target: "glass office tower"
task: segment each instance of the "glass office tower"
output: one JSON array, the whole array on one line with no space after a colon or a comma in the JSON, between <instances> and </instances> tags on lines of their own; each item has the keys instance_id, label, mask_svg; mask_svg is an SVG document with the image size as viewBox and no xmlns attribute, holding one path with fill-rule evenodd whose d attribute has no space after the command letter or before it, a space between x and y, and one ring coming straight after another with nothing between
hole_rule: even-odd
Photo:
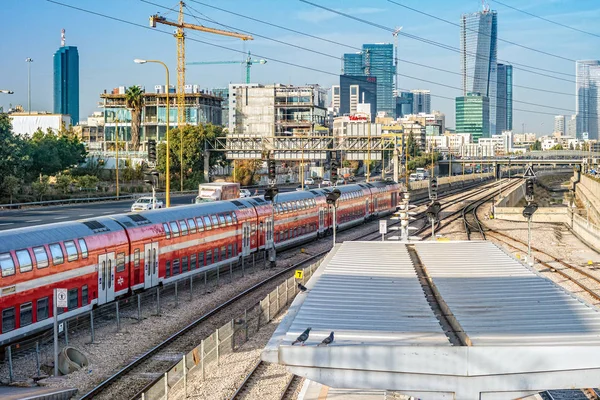
<instances>
[{"instance_id":1,"label":"glass office tower","mask_svg":"<svg viewBox=\"0 0 600 400\"><path fill-rule=\"evenodd\" d=\"M496 132L500 133L507 130L512 130L513 125L512 102L513 94L512 85L513 77L512 79L513 70L511 65L503 64L497 64L497 101Z\"/></svg>"},{"instance_id":2,"label":"glass office tower","mask_svg":"<svg viewBox=\"0 0 600 400\"><path fill-rule=\"evenodd\" d=\"M489 98L489 135L496 134L497 81L497 13L485 7L483 11L462 15L461 20L461 64L463 97L469 93L478 93Z\"/></svg>"},{"instance_id":3,"label":"glass office tower","mask_svg":"<svg viewBox=\"0 0 600 400\"><path fill-rule=\"evenodd\" d=\"M344 69L343 74L346 75L360 76L364 75L363 62L363 57L362 53L348 53L343 55L344 61Z\"/></svg>"},{"instance_id":4,"label":"glass office tower","mask_svg":"<svg viewBox=\"0 0 600 400\"><path fill-rule=\"evenodd\" d=\"M476 93L468 93L467 96L456 97L456 133L470 133L474 143L478 142L481 137L490 137L489 128L490 121L489 114L489 98Z\"/></svg>"},{"instance_id":5,"label":"glass office tower","mask_svg":"<svg viewBox=\"0 0 600 400\"><path fill-rule=\"evenodd\" d=\"M77 47L73 46L63 46L58 49L54 55L54 113L59 114L67 114L71 116L72 124L75 125L79 123L79 60Z\"/></svg>"},{"instance_id":6,"label":"glass office tower","mask_svg":"<svg viewBox=\"0 0 600 400\"><path fill-rule=\"evenodd\" d=\"M599 92L600 82L600 60L581 60L576 62L576 126L576 134L578 139L592 139L599 140L600 112Z\"/></svg>"}]
</instances>

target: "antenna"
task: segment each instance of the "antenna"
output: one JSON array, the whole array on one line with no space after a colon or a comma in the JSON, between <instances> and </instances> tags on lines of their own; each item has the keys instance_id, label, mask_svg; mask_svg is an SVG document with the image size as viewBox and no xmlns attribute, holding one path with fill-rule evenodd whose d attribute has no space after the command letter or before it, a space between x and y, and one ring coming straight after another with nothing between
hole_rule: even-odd
<instances>
[{"instance_id":1,"label":"antenna","mask_svg":"<svg viewBox=\"0 0 600 400\"><path fill-rule=\"evenodd\" d=\"M395 72L394 70L395 76L395 84L396 96L399 96L398 67L398 35L403 28L402 26L395 29L392 34L394 38L394 47L395 53L394 62Z\"/></svg>"},{"instance_id":2,"label":"antenna","mask_svg":"<svg viewBox=\"0 0 600 400\"><path fill-rule=\"evenodd\" d=\"M61 31L61 47L64 47L65 45L65 31L64 27Z\"/></svg>"}]
</instances>

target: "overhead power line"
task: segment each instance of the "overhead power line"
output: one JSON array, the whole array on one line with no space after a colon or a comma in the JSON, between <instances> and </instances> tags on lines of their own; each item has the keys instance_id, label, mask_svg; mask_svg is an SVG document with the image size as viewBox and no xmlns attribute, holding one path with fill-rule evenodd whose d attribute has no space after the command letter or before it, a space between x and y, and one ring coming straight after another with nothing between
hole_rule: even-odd
<instances>
[{"instance_id":1,"label":"overhead power line","mask_svg":"<svg viewBox=\"0 0 600 400\"><path fill-rule=\"evenodd\" d=\"M305 0L299 0L299 1L345 17L392 33L394 29L380 24L333 9ZM575 81L550 75L540 73L517 67L515 66L520 66L529 68L533 68L537 70L560 75L571 76L574 74L545 69L538 67L528 65L504 60L497 60L504 63L511 64L515 69L519 69L528 72L535 73L536 75L543 76L558 80L575 83ZM424 38L401 31L399 34L400 35L444 49L462 54L461 49L439 42ZM468 52L466 53L477 58L488 59L490 58L479 54Z\"/></svg>"},{"instance_id":2,"label":"overhead power line","mask_svg":"<svg viewBox=\"0 0 600 400\"><path fill-rule=\"evenodd\" d=\"M519 12L524 14L562 27L575 31L599 38L600 38L600 34L593 33L591 32L580 29L564 24L560 23L538 15L525 11L509 5L500 1L494 0L490 0L496 3L508 8Z\"/></svg>"},{"instance_id":3,"label":"overhead power line","mask_svg":"<svg viewBox=\"0 0 600 400\"><path fill-rule=\"evenodd\" d=\"M165 31L129 21L116 17L89 10L52 0L45 0L51 3L108 19L152 31L172 36L172 32ZM332 72L309 66L302 65L295 63L282 60L266 55L256 54L252 53L256 56L267 59L272 62L295 67L337 77L339 74ZM241 54L245 54L245 51L193 38L188 38L189 41L196 42L214 47L236 52ZM555 116L555 113L515 108L512 110L541 115L548 115ZM446 99L453 101L456 99L455 98L446 96L431 94L431 97ZM397 88L400 90L405 91L409 91L409 89L403 88ZM501 109L505 107L497 107Z\"/></svg>"}]
</instances>

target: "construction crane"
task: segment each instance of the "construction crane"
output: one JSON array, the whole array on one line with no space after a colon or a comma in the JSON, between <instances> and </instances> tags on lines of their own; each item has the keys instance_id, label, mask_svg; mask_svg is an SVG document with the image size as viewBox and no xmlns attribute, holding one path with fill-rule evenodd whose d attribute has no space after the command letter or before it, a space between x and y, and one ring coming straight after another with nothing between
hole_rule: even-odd
<instances>
[{"instance_id":1,"label":"construction crane","mask_svg":"<svg viewBox=\"0 0 600 400\"><path fill-rule=\"evenodd\" d=\"M166 18L157 14L150 16L150 27L155 28L157 23L166 25L176 27L177 29L174 35L177 40L177 91L178 127L182 127L186 124L185 109L185 95L184 91L185 83L185 34L184 29L189 29L226 36L238 38L244 41L253 40L252 36L247 35L235 32L211 28L200 25L189 24L184 22L184 14L183 10L185 3L180 0L178 18L177 22L167 20Z\"/></svg>"},{"instance_id":2,"label":"construction crane","mask_svg":"<svg viewBox=\"0 0 600 400\"><path fill-rule=\"evenodd\" d=\"M190 62L186 65L199 65L232 64L242 64L246 66L246 83L249 84L251 80L250 77L250 70L252 65L256 63L259 64L265 64L268 62L263 59L252 59L249 51L247 57L244 61L217 61L195 62Z\"/></svg>"}]
</instances>

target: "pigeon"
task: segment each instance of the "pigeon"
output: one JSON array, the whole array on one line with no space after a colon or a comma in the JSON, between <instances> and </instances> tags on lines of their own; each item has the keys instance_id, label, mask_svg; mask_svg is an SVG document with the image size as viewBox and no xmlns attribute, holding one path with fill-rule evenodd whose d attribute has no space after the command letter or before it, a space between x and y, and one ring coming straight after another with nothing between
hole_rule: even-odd
<instances>
[{"instance_id":1,"label":"pigeon","mask_svg":"<svg viewBox=\"0 0 600 400\"><path fill-rule=\"evenodd\" d=\"M293 343L292 341L292 346L296 344L297 343L301 343L302 346L304 346L305 341L308 340L309 336L309 333L312 328L309 327L299 336L297 338Z\"/></svg>"},{"instance_id":2,"label":"pigeon","mask_svg":"<svg viewBox=\"0 0 600 400\"><path fill-rule=\"evenodd\" d=\"M317 346L326 346L332 343L334 339L334 332L332 331L329 336L322 340L322 342Z\"/></svg>"},{"instance_id":3,"label":"pigeon","mask_svg":"<svg viewBox=\"0 0 600 400\"><path fill-rule=\"evenodd\" d=\"M305 286L300 283L299 282L297 286L298 288L301 292L307 292L308 290Z\"/></svg>"}]
</instances>

